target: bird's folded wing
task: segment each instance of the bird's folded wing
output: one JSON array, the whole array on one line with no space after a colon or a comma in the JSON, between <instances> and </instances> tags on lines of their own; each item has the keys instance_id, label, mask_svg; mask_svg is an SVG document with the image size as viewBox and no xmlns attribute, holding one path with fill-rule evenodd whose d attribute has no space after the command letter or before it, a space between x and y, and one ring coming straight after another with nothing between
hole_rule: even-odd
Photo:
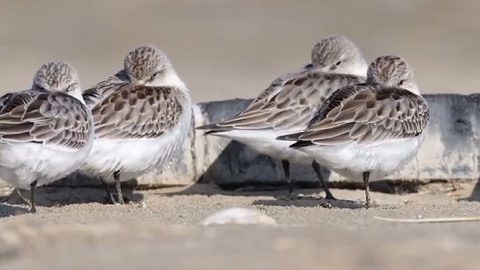
<instances>
[{"instance_id":1,"label":"bird's folded wing","mask_svg":"<svg viewBox=\"0 0 480 270\"><path fill-rule=\"evenodd\" d=\"M127 85L106 97L92 109L95 125L95 137L100 138L122 139L137 138L155 138L170 131L177 125L180 116L182 112L182 108L177 98L177 89L170 87L154 87Z\"/></svg>"},{"instance_id":2,"label":"bird's folded wing","mask_svg":"<svg viewBox=\"0 0 480 270\"><path fill-rule=\"evenodd\" d=\"M102 101L106 97L117 91L121 88L129 84L131 82L123 69L114 75L108 78L85 90L84 89L83 96L85 102L89 108L92 108Z\"/></svg>"},{"instance_id":3,"label":"bird's folded wing","mask_svg":"<svg viewBox=\"0 0 480 270\"><path fill-rule=\"evenodd\" d=\"M334 93L317 112L310 122L305 132L299 136L299 141L309 141L314 144L321 145L333 145L355 141L360 144L373 144L388 140L416 137L423 132L429 120L430 116L428 105L422 97L402 88L394 88L377 85L356 85L342 88Z\"/></svg>"},{"instance_id":4,"label":"bird's folded wing","mask_svg":"<svg viewBox=\"0 0 480 270\"><path fill-rule=\"evenodd\" d=\"M63 93L53 93L33 91L25 91L17 94L13 93L5 95L0 98L0 104L2 104L0 112L0 141L7 143L39 143L52 146L56 146L74 150L83 147L88 143L90 131L93 127L91 126L90 115L87 108L79 101L73 97Z\"/></svg>"},{"instance_id":5,"label":"bird's folded wing","mask_svg":"<svg viewBox=\"0 0 480 270\"><path fill-rule=\"evenodd\" d=\"M364 79L354 76L323 73L305 70L296 74L291 74L278 78L253 101L245 110L241 112L232 119L219 123L202 127L199 128L213 130L217 129L221 131L232 129L254 130L271 129L281 129L304 128L310 119L316 107L324 101L333 91L342 86L362 82Z\"/></svg>"},{"instance_id":6,"label":"bird's folded wing","mask_svg":"<svg viewBox=\"0 0 480 270\"><path fill-rule=\"evenodd\" d=\"M29 102L39 94L43 92L39 91L24 90L19 92L13 93L7 93L0 97L0 113L1 115L4 111L8 111L10 110L15 106L27 103Z\"/></svg>"}]
</instances>

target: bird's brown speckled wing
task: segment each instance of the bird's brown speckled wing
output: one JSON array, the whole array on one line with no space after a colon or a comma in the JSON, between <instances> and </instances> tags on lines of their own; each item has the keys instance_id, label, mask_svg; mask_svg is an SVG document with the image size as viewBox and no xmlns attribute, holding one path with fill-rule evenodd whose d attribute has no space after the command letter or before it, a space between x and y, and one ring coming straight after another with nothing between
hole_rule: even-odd
<instances>
[{"instance_id":1,"label":"bird's brown speckled wing","mask_svg":"<svg viewBox=\"0 0 480 270\"><path fill-rule=\"evenodd\" d=\"M130 84L130 80L128 76L124 70L121 70L114 75L106 79L87 89L83 93L83 97L87 106L90 108L92 108L99 103L106 97L117 91L123 87Z\"/></svg>"},{"instance_id":2,"label":"bird's brown speckled wing","mask_svg":"<svg viewBox=\"0 0 480 270\"><path fill-rule=\"evenodd\" d=\"M106 97L92 109L95 125L95 137L100 138L125 139L130 138L155 138L160 136L164 133L171 131L179 121L179 118L182 113L182 108L176 96L177 89L170 87L154 87L127 85Z\"/></svg>"},{"instance_id":3,"label":"bird's brown speckled wing","mask_svg":"<svg viewBox=\"0 0 480 270\"><path fill-rule=\"evenodd\" d=\"M88 143L90 131L93 128L90 121L91 117L87 107L75 98L63 93L57 92L24 91L17 93L10 93L1 97L0 102L1 106L0 111L0 141L7 143L39 143L49 145L62 147L74 150L83 147Z\"/></svg>"},{"instance_id":4,"label":"bird's brown speckled wing","mask_svg":"<svg viewBox=\"0 0 480 270\"><path fill-rule=\"evenodd\" d=\"M297 136L299 141L308 142L319 145L333 145L355 141L360 144L373 144L392 139L412 138L417 136L424 131L430 117L429 108L424 98L405 89L387 87L379 85L355 85L345 87L335 92L317 112L310 122L305 132Z\"/></svg>"},{"instance_id":5,"label":"bird's brown speckled wing","mask_svg":"<svg viewBox=\"0 0 480 270\"><path fill-rule=\"evenodd\" d=\"M305 70L295 74L289 74L277 79L254 100L247 108L232 119L212 125L208 125L200 128L213 130L217 129L221 131L232 129L249 129L253 130L270 129L280 129L303 128L306 126L317 106L323 102L331 93L342 86L364 82L363 78L351 75L334 74L318 72L311 70Z\"/></svg>"}]
</instances>

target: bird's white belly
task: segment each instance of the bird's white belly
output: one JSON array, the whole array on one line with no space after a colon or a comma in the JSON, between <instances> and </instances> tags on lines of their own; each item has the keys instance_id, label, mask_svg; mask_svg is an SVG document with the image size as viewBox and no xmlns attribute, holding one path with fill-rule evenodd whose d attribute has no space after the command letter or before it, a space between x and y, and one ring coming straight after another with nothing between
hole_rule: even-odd
<instances>
[{"instance_id":1,"label":"bird's white belly","mask_svg":"<svg viewBox=\"0 0 480 270\"><path fill-rule=\"evenodd\" d=\"M296 131L281 131L281 132L269 130L261 130L257 131L249 130L231 130L231 131L212 134L238 141L246 145L255 151L281 160L287 160L293 163L308 164L314 160L310 156L303 152L288 147L293 143L290 141L282 141L275 139L279 136L295 132Z\"/></svg>"},{"instance_id":2,"label":"bird's white belly","mask_svg":"<svg viewBox=\"0 0 480 270\"><path fill-rule=\"evenodd\" d=\"M182 142L176 142L176 138L172 134L165 137L150 139L143 138L141 139L99 139L95 141L91 152L83 169L90 175L102 177L105 182L114 182L112 173L116 171L120 171L120 181L126 181L141 175L151 170L156 166L169 159L175 150L176 146Z\"/></svg>"},{"instance_id":3,"label":"bird's white belly","mask_svg":"<svg viewBox=\"0 0 480 270\"><path fill-rule=\"evenodd\" d=\"M91 148L92 142L78 150L74 151L57 147L53 147L40 144L29 143L17 144L0 144L0 178L10 184L23 189L30 189L30 184L37 179L37 186L42 186L66 176L79 168L85 160Z\"/></svg>"},{"instance_id":4,"label":"bird's white belly","mask_svg":"<svg viewBox=\"0 0 480 270\"><path fill-rule=\"evenodd\" d=\"M171 132L167 132L156 138L114 139L102 138L94 140L92 150L87 159L85 166L82 167L82 171L91 176L96 177L101 177L104 182L114 182L113 173L117 171L120 173L120 181L126 181L137 177L170 160L174 153L181 148L191 127L191 109L188 105L176 126Z\"/></svg>"},{"instance_id":5,"label":"bird's white belly","mask_svg":"<svg viewBox=\"0 0 480 270\"><path fill-rule=\"evenodd\" d=\"M341 145L329 146L313 146L301 148L301 150L312 156L321 164L354 181L363 181L363 172L370 171L370 180L377 180L382 178L395 171L400 169L411 161L416 155L423 141L423 135L413 138L393 141L372 145L359 145L355 142Z\"/></svg>"}]
</instances>

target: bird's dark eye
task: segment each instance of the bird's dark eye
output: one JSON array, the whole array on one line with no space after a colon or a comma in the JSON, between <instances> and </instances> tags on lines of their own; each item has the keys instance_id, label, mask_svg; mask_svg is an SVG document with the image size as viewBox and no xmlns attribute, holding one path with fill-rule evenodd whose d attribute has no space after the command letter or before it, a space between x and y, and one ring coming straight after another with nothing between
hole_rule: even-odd
<instances>
[{"instance_id":1,"label":"bird's dark eye","mask_svg":"<svg viewBox=\"0 0 480 270\"><path fill-rule=\"evenodd\" d=\"M343 61L339 61L335 63L335 66L339 66L342 62Z\"/></svg>"},{"instance_id":2,"label":"bird's dark eye","mask_svg":"<svg viewBox=\"0 0 480 270\"><path fill-rule=\"evenodd\" d=\"M73 84L69 85L66 89L66 92L70 92L74 90L75 85Z\"/></svg>"},{"instance_id":3,"label":"bird's dark eye","mask_svg":"<svg viewBox=\"0 0 480 270\"><path fill-rule=\"evenodd\" d=\"M162 71L157 71L159 72L155 72L151 77L151 80L153 80L159 77L160 77L160 76L162 73Z\"/></svg>"},{"instance_id":4,"label":"bird's dark eye","mask_svg":"<svg viewBox=\"0 0 480 270\"><path fill-rule=\"evenodd\" d=\"M398 84L398 86L402 86L405 82L405 80L401 80Z\"/></svg>"},{"instance_id":5,"label":"bird's dark eye","mask_svg":"<svg viewBox=\"0 0 480 270\"><path fill-rule=\"evenodd\" d=\"M46 92L47 91L43 86L36 84L35 85L34 89L38 90L39 91L45 91Z\"/></svg>"}]
</instances>

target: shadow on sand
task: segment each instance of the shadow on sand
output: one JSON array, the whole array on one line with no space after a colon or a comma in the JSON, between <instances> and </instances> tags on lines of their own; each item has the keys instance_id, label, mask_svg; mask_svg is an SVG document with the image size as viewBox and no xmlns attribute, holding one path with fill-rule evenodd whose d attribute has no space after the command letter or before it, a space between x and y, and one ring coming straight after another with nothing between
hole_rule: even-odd
<instances>
[{"instance_id":1,"label":"shadow on sand","mask_svg":"<svg viewBox=\"0 0 480 270\"><path fill-rule=\"evenodd\" d=\"M10 205L3 203L1 203L0 206L0 218L12 216L20 215L24 214L29 213L29 208L28 206L24 206Z\"/></svg>"},{"instance_id":2,"label":"shadow on sand","mask_svg":"<svg viewBox=\"0 0 480 270\"><path fill-rule=\"evenodd\" d=\"M108 203L105 190L99 188L91 187L40 187L36 189L35 200L37 206L50 207L58 207L75 204L96 203L106 204ZM7 195L0 199L3 203L0 204L0 217L22 214L29 213L30 206L28 205L13 191L11 195ZM123 195L127 202L141 202L145 196L142 193L134 192L134 189L127 185L123 190ZM21 195L28 200L30 200L30 191L26 190L20 190Z\"/></svg>"},{"instance_id":3,"label":"shadow on sand","mask_svg":"<svg viewBox=\"0 0 480 270\"><path fill-rule=\"evenodd\" d=\"M211 184L194 184L186 188L172 188L172 191L157 190L159 191L151 194L157 194L160 196L203 195L208 197L217 195L230 196L259 197L259 199L254 201L251 205L264 206L282 206L311 207L338 208L345 208L352 209L361 208L364 206L363 201L353 201L340 198L336 200L324 200L324 193L322 189L297 189L294 193L298 195L288 196L288 189L277 186L248 186L240 187L234 190L227 190Z\"/></svg>"},{"instance_id":4,"label":"shadow on sand","mask_svg":"<svg viewBox=\"0 0 480 270\"><path fill-rule=\"evenodd\" d=\"M476 202L480 202L480 181L477 181L473 189L471 194L467 197L461 198L457 200L459 201L463 201Z\"/></svg>"},{"instance_id":5,"label":"shadow on sand","mask_svg":"<svg viewBox=\"0 0 480 270\"><path fill-rule=\"evenodd\" d=\"M334 200L329 200L319 199L311 197L303 197L305 198L291 200L287 199L263 200L255 200L251 205L260 206L276 206L285 207L289 206L300 207L319 207L328 208L351 209L359 209L365 207L363 202L359 201L344 200L340 199Z\"/></svg>"}]
</instances>

